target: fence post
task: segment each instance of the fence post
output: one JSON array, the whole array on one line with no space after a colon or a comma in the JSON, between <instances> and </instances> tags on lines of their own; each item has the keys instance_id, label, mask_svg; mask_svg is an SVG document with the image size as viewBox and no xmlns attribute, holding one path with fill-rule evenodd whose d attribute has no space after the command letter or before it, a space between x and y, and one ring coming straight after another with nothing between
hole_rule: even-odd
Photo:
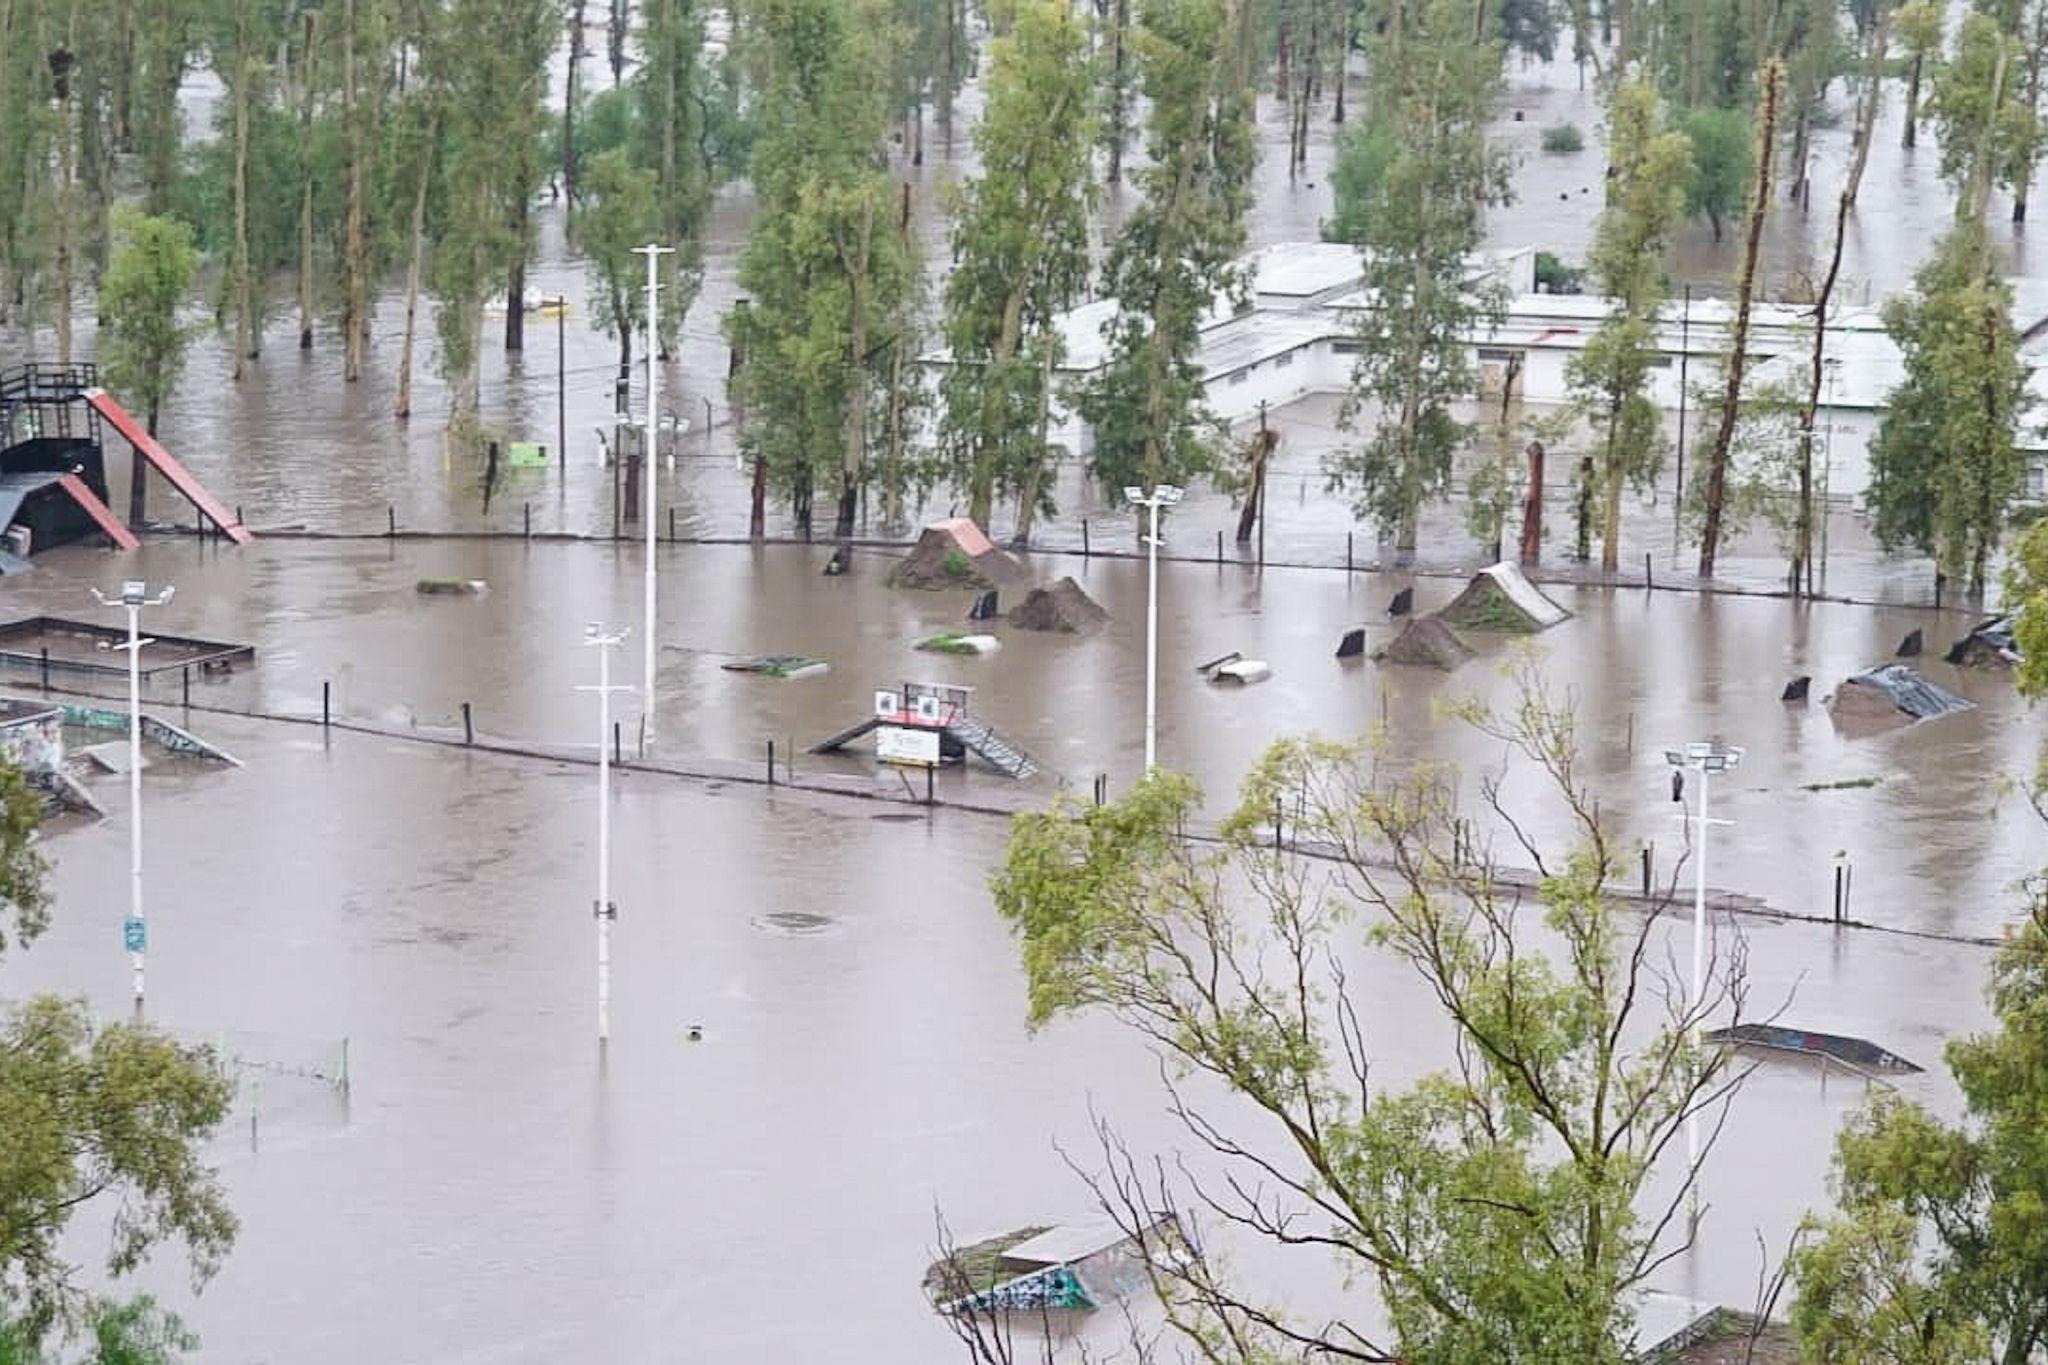
<instances>
[{"instance_id":1,"label":"fence post","mask_svg":"<svg viewBox=\"0 0 2048 1365\"><path fill-rule=\"evenodd\" d=\"M1081 523L1083 546L1083 552L1084 558L1091 557L1089 522L1085 517Z\"/></svg>"},{"instance_id":2,"label":"fence post","mask_svg":"<svg viewBox=\"0 0 2048 1365\"><path fill-rule=\"evenodd\" d=\"M531 505L529 501L523 503L524 533L525 538L531 540Z\"/></svg>"},{"instance_id":3,"label":"fence post","mask_svg":"<svg viewBox=\"0 0 2048 1365\"><path fill-rule=\"evenodd\" d=\"M930 807L935 804L934 779L935 765L927 764L925 768L927 776L926 806Z\"/></svg>"},{"instance_id":4,"label":"fence post","mask_svg":"<svg viewBox=\"0 0 2048 1365\"><path fill-rule=\"evenodd\" d=\"M1641 851L1642 873L1642 894L1646 899L1652 894L1652 853L1650 847L1646 845Z\"/></svg>"},{"instance_id":5,"label":"fence post","mask_svg":"<svg viewBox=\"0 0 2048 1365\"><path fill-rule=\"evenodd\" d=\"M1644 556L1645 570L1645 580L1646 588L1654 591L1654 580L1651 554L1646 552Z\"/></svg>"},{"instance_id":6,"label":"fence post","mask_svg":"<svg viewBox=\"0 0 2048 1365\"><path fill-rule=\"evenodd\" d=\"M614 720L613 727L613 741L614 747L613 762L616 766L621 762L622 746L622 723Z\"/></svg>"},{"instance_id":7,"label":"fence post","mask_svg":"<svg viewBox=\"0 0 2048 1365\"><path fill-rule=\"evenodd\" d=\"M182 687L182 707L189 712L190 704L190 668L187 664L181 669Z\"/></svg>"},{"instance_id":8,"label":"fence post","mask_svg":"<svg viewBox=\"0 0 2048 1365\"><path fill-rule=\"evenodd\" d=\"M321 723L324 731L330 726L331 716L331 681L323 680L322 689L322 712Z\"/></svg>"},{"instance_id":9,"label":"fence post","mask_svg":"<svg viewBox=\"0 0 2048 1365\"><path fill-rule=\"evenodd\" d=\"M1223 556L1223 532L1219 529L1216 533L1216 542L1215 561L1219 566L1222 562Z\"/></svg>"},{"instance_id":10,"label":"fence post","mask_svg":"<svg viewBox=\"0 0 2048 1365\"><path fill-rule=\"evenodd\" d=\"M466 745L473 744L474 739L472 711L471 704L465 700L462 704L462 714Z\"/></svg>"},{"instance_id":11,"label":"fence post","mask_svg":"<svg viewBox=\"0 0 2048 1365\"><path fill-rule=\"evenodd\" d=\"M42 688L45 693L50 692L50 663L48 646L44 644L41 648L41 680Z\"/></svg>"},{"instance_id":12,"label":"fence post","mask_svg":"<svg viewBox=\"0 0 2048 1365\"><path fill-rule=\"evenodd\" d=\"M668 539L671 544L675 543L677 537L676 532L676 510L672 503L668 509Z\"/></svg>"},{"instance_id":13,"label":"fence post","mask_svg":"<svg viewBox=\"0 0 2048 1365\"><path fill-rule=\"evenodd\" d=\"M396 531L395 512L395 506L387 503L387 538L395 538Z\"/></svg>"},{"instance_id":14,"label":"fence post","mask_svg":"<svg viewBox=\"0 0 2048 1365\"><path fill-rule=\"evenodd\" d=\"M772 738L767 741L767 784L772 788L775 784L775 742Z\"/></svg>"},{"instance_id":15,"label":"fence post","mask_svg":"<svg viewBox=\"0 0 2048 1365\"><path fill-rule=\"evenodd\" d=\"M1347 573L1354 572L1354 533L1347 530L1346 539L1346 557L1345 566Z\"/></svg>"}]
</instances>

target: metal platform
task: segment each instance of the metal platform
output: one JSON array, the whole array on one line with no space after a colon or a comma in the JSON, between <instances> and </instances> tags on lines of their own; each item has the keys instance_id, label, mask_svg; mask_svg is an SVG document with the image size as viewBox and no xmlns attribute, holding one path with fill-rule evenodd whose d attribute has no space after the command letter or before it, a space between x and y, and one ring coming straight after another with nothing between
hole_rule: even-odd
<instances>
[{"instance_id":1,"label":"metal platform","mask_svg":"<svg viewBox=\"0 0 2048 1365\"><path fill-rule=\"evenodd\" d=\"M114 626L39 615L0 625L0 664L39 669L125 674L128 666L125 655L126 629ZM223 670L254 659L254 646L186 637L156 634L145 637L139 672L144 676L190 668L208 672Z\"/></svg>"}]
</instances>

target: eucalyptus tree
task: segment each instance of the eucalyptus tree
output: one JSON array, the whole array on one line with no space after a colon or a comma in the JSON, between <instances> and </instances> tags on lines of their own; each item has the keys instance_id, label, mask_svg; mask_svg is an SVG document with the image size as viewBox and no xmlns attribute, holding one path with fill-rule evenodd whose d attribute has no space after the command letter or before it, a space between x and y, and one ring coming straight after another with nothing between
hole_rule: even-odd
<instances>
[{"instance_id":1,"label":"eucalyptus tree","mask_svg":"<svg viewBox=\"0 0 2048 1365\"><path fill-rule=\"evenodd\" d=\"M642 63L632 82L634 164L651 175L659 213L650 236L676 252L664 259L665 287L659 302L657 324L664 354L672 348L701 276L703 221L709 208L717 174L709 146L707 76L704 64L704 18L698 0L648 0L643 7L639 39ZM613 177L611 202L617 206L619 182Z\"/></svg>"},{"instance_id":2,"label":"eucalyptus tree","mask_svg":"<svg viewBox=\"0 0 2048 1365\"><path fill-rule=\"evenodd\" d=\"M1243 83L1239 25L1246 20L1237 0L1144 0L1135 34L1141 88L1148 105L1147 165L1134 176L1142 197L1107 250L1102 289L1117 300L1117 311L1104 330L1108 354L1098 375L1078 394L1078 409L1093 431L1092 473L1108 495L1116 499L1125 487L1185 482L1209 463L1209 428L1195 356L1200 325L1219 297L1233 295L1242 285L1234 262L1244 246L1249 177L1256 157L1249 88Z\"/></svg>"},{"instance_id":3,"label":"eucalyptus tree","mask_svg":"<svg viewBox=\"0 0 2048 1365\"><path fill-rule=\"evenodd\" d=\"M983 118L972 134L983 171L963 187L954 206L953 267L947 279L944 333L951 361L943 389L941 444L953 481L966 493L970 517L987 527L999 488L1018 496L1018 539L1027 543L1032 521L1049 486L1041 417L1052 400L1050 377L1063 356L1057 317L1085 291L1089 267L1088 217L1093 199L1091 81L1086 27L1065 0L1018 0L1010 32L990 43Z\"/></svg>"}]
</instances>

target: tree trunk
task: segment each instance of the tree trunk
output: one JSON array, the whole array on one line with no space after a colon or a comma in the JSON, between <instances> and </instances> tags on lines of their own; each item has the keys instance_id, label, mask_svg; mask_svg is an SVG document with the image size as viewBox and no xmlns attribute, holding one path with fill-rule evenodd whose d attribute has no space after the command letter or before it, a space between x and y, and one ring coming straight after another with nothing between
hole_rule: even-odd
<instances>
[{"instance_id":1,"label":"tree trunk","mask_svg":"<svg viewBox=\"0 0 2048 1365\"><path fill-rule=\"evenodd\" d=\"M1616 425L1621 404L1617 402L1610 407L1606 445L1602 538L1602 571L1610 575L1618 570L1621 529L1621 514L1624 480L1616 455Z\"/></svg>"},{"instance_id":2,"label":"tree trunk","mask_svg":"<svg viewBox=\"0 0 2048 1365\"><path fill-rule=\"evenodd\" d=\"M313 283L314 231L314 180L312 162L312 142L318 11L308 10L303 18L304 50L301 59L297 142L300 180L298 305L300 350L312 349L314 337L314 287ZM419 230L415 217L415 234Z\"/></svg>"},{"instance_id":3,"label":"tree trunk","mask_svg":"<svg viewBox=\"0 0 2048 1365\"><path fill-rule=\"evenodd\" d=\"M430 120L418 167L410 225L410 249L407 276L402 344L394 412L397 419L409 418L417 308L425 243L425 212L439 127L438 120Z\"/></svg>"},{"instance_id":4,"label":"tree trunk","mask_svg":"<svg viewBox=\"0 0 2048 1365\"><path fill-rule=\"evenodd\" d=\"M990 438L990 428L993 424L992 408L996 385L986 382L982 387L981 421L975 439L969 491L969 517L985 528L991 523L998 472L996 467L997 453ZM1000 332L984 374L999 373L1015 357L1020 339L1027 278L1021 271L1005 300Z\"/></svg>"},{"instance_id":5,"label":"tree trunk","mask_svg":"<svg viewBox=\"0 0 2048 1365\"><path fill-rule=\"evenodd\" d=\"M1108 184L1115 185L1121 183L1124 144L1128 135L1129 96L1126 81L1126 36L1129 23L1129 0L1114 0L1114 18L1111 37L1112 45L1110 103L1107 120L1110 142L1105 179Z\"/></svg>"},{"instance_id":6,"label":"tree trunk","mask_svg":"<svg viewBox=\"0 0 2048 1365\"><path fill-rule=\"evenodd\" d=\"M1052 387L1052 348L1050 343L1043 345L1038 396L1038 424L1034 458L1020 483L1018 519L1013 544L1019 549L1028 549L1049 460L1049 421Z\"/></svg>"},{"instance_id":7,"label":"tree trunk","mask_svg":"<svg viewBox=\"0 0 2048 1365\"><path fill-rule=\"evenodd\" d=\"M1712 576L1719 547L1729 462L1746 366L1746 347L1763 231L1769 205L1784 66L1774 59L1766 64L1756 155L1756 174L1749 207L1749 224L1738 276L1726 382L1715 442L1712 449L1705 488L1699 574Z\"/></svg>"},{"instance_id":8,"label":"tree trunk","mask_svg":"<svg viewBox=\"0 0 2048 1365\"><path fill-rule=\"evenodd\" d=\"M361 96L356 83L357 0L343 0L343 107L346 177L344 344L344 382L355 382L361 378L367 343L368 278L368 244L365 220L365 161L368 154L361 113Z\"/></svg>"},{"instance_id":9,"label":"tree trunk","mask_svg":"<svg viewBox=\"0 0 2048 1365\"><path fill-rule=\"evenodd\" d=\"M108 88L112 114L114 148L124 151L133 151L132 98L136 52L135 0L115 0L113 23L113 54L112 69L108 76Z\"/></svg>"},{"instance_id":10,"label":"tree trunk","mask_svg":"<svg viewBox=\"0 0 2048 1365\"><path fill-rule=\"evenodd\" d=\"M2035 41L2028 49L2026 59L2026 76L2025 107L2032 116L2038 117L2043 57L2042 43L2048 40L2048 15L2037 15ZM2025 223L2036 154L2032 152L2022 158L2015 177L2011 221L2016 225Z\"/></svg>"},{"instance_id":11,"label":"tree trunk","mask_svg":"<svg viewBox=\"0 0 2048 1365\"><path fill-rule=\"evenodd\" d=\"M524 290L526 263L524 251L526 211L523 204L518 214L517 235L521 244L519 248L520 254L513 259L508 270L504 335L504 348L508 355L523 353L524 319Z\"/></svg>"},{"instance_id":12,"label":"tree trunk","mask_svg":"<svg viewBox=\"0 0 2048 1365\"><path fill-rule=\"evenodd\" d=\"M849 280L851 296L849 368L840 465L840 494L835 527L836 538L847 539L854 533L865 450L869 390L867 297L874 208L871 202L864 206L857 237L850 251L843 244L839 252Z\"/></svg>"},{"instance_id":13,"label":"tree trunk","mask_svg":"<svg viewBox=\"0 0 2048 1365\"><path fill-rule=\"evenodd\" d=\"M1519 553L1522 565L1533 567L1539 563L1541 551L1545 449L1540 441L1531 441L1525 451L1528 461L1528 479L1524 501Z\"/></svg>"},{"instance_id":14,"label":"tree trunk","mask_svg":"<svg viewBox=\"0 0 2048 1365\"><path fill-rule=\"evenodd\" d=\"M565 84L561 167L564 203L564 231L567 236L574 216L576 177L575 116L579 90L580 65L585 55L585 16L586 0L571 0L569 15L569 58Z\"/></svg>"},{"instance_id":15,"label":"tree trunk","mask_svg":"<svg viewBox=\"0 0 2048 1365\"><path fill-rule=\"evenodd\" d=\"M1854 206L1866 167L1880 104L1885 65L1890 10L1879 8L1871 38L1870 60L1867 68L1855 135L1855 150L1842 196L1847 205Z\"/></svg>"},{"instance_id":16,"label":"tree trunk","mask_svg":"<svg viewBox=\"0 0 2048 1365\"><path fill-rule=\"evenodd\" d=\"M233 239L231 268L235 315L235 351L231 377L237 381L244 377L246 360L254 355L251 269L248 238L248 186L250 84L255 72L247 51L246 0L237 0L235 11L235 78L233 88Z\"/></svg>"},{"instance_id":17,"label":"tree trunk","mask_svg":"<svg viewBox=\"0 0 2048 1365\"><path fill-rule=\"evenodd\" d=\"M903 457L905 444L903 371L906 338L900 333L891 346L891 365L888 409L886 416L887 440L885 449L883 479L883 521L885 528L894 529L904 523Z\"/></svg>"},{"instance_id":18,"label":"tree trunk","mask_svg":"<svg viewBox=\"0 0 2048 1365\"><path fill-rule=\"evenodd\" d=\"M1916 145L1919 92L1923 73L1924 55L1916 52L1911 65L1905 103L1902 145L1907 149L1913 149Z\"/></svg>"},{"instance_id":19,"label":"tree trunk","mask_svg":"<svg viewBox=\"0 0 2048 1365\"><path fill-rule=\"evenodd\" d=\"M959 79L960 63L960 0L939 0L943 15L942 65L936 95L936 117L943 144L950 150L952 143L954 102L954 91Z\"/></svg>"},{"instance_id":20,"label":"tree trunk","mask_svg":"<svg viewBox=\"0 0 2048 1365\"><path fill-rule=\"evenodd\" d=\"M55 226L56 334L59 364L69 364L72 357L72 307L75 290L73 260L72 192L74 169L71 74L68 69L58 80L58 115L59 169Z\"/></svg>"},{"instance_id":21,"label":"tree trunk","mask_svg":"<svg viewBox=\"0 0 2048 1365\"><path fill-rule=\"evenodd\" d=\"M629 9L629 0L611 0L607 36L609 64L614 88L619 87L622 82L630 20Z\"/></svg>"},{"instance_id":22,"label":"tree trunk","mask_svg":"<svg viewBox=\"0 0 2048 1365\"><path fill-rule=\"evenodd\" d=\"M1582 563L1591 558L1591 524L1593 489L1595 478L1594 462L1590 456L1584 456L1578 466L1576 504L1576 532L1574 558Z\"/></svg>"}]
</instances>

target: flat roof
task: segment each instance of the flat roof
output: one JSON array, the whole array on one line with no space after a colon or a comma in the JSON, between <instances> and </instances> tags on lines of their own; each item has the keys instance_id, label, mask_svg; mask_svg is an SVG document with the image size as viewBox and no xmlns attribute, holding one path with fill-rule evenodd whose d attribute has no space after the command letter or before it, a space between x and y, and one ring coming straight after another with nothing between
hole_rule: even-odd
<instances>
[{"instance_id":1,"label":"flat roof","mask_svg":"<svg viewBox=\"0 0 2048 1365\"><path fill-rule=\"evenodd\" d=\"M1252 253L1247 262L1251 277L1250 287L1254 293L1294 298L1308 298L1335 289L1356 285L1363 272L1363 259L1359 247L1346 243L1307 241L1274 244Z\"/></svg>"},{"instance_id":2,"label":"flat roof","mask_svg":"<svg viewBox=\"0 0 2048 1365\"><path fill-rule=\"evenodd\" d=\"M1128 1240L1127 1234L1113 1218L1102 1217L1058 1225L1004 1250L1001 1254L1003 1260L1045 1266L1068 1264L1084 1259Z\"/></svg>"}]
</instances>

